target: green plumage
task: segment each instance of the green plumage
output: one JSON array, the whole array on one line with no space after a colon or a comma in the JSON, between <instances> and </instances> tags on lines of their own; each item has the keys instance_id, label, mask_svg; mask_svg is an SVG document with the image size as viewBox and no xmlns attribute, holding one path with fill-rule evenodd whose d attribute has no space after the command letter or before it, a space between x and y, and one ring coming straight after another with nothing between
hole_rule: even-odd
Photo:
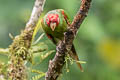
<instances>
[{"instance_id":1,"label":"green plumage","mask_svg":"<svg viewBox=\"0 0 120 80\"><path fill-rule=\"evenodd\" d=\"M68 16L65 11L61 9L56 9L58 10L53 10L48 12L43 18L41 22L42 27L46 34L47 34L48 38L52 40L52 41L56 46L59 42L59 41L63 40L64 36L64 32L68 31L67 30L68 25L70 24L70 20L69 20ZM47 17L48 19L50 14L53 14L51 18L54 17L55 17L56 13L59 17L59 20L56 20L60 22L59 23L57 26L56 25L54 31L52 30L49 24L50 22L51 24L50 20L48 24L47 22ZM77 55L73 44L71 50L69 54L74 60L78 61L79 59ZM82 71L83 71L82 67L80 63L77 63L79 67L81 70Z\"/></svg>"},{"instance_id":2,"label":"green plumage","mask_svg":"<svg viewBox=\"0 0 120 80\"><path fill-rule=\"evenodd\" d=\"M52 37L53 35L53 37L56 42L57 43L58 43L58 39L62 40L64 36L64 33L67 29L67 24L65 20L63 15L62 14L62 9L57 9L59 10L53 10L49 12L44 16L43 21L44 19L43 23L41 23L43 30L44 28L45 33L50 34ZM58 27L57 25L54 31L52 31L50 27L49 28L46 22L46 18L48 15L49 14L58 14L60 19L60 24L59 22Z\"/></svg>"}]
</instances>

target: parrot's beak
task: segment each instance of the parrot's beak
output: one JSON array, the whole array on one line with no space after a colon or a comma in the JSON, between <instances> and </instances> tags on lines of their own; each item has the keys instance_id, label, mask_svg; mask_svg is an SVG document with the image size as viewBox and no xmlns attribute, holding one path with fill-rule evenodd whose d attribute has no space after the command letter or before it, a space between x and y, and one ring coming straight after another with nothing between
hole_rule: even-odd
<instances>
[{"instance_id":1,"label":"parrot's beak","mask_svg":"<svg viewBox=\"0 0 120 80\"><path fill-rule=\"evenodd\" d=\"M50 23L50 27L52 30L53 31L54 31L56 27L56 23Z\"/></svg>"}]
</instances>

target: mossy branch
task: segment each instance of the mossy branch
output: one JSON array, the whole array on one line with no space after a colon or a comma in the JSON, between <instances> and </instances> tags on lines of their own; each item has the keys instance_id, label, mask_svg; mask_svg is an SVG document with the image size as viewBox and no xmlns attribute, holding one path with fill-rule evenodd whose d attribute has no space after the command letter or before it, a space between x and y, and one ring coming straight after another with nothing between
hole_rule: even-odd
<instances>
[{"instance_id":1,"label":"mossy branch","mask_svg":"<svg viewBox=\"0 0 120 80\"><path fill-rule=\"evenodd\" d=\"M40 16L42 11L43 11L44 4L46 0L36 0L33 9L31 16L27 24L26 23L26 27L25 30L21 32L21 34L15 37L12 44L9 47L10 59L8 69L8 80L27 80L27 76L25 62L30 56L31 55L29 51L29 50L31 46L32 40L34 37L33 33L34 33L35 28Z\"/></svg>"},{"instance_id":2,"label":"mossy branch","mask_svg":"<svg viewBox=\"0 0 120 80\"><path fill-rule=\"evenodd\" d=\"M69 27L68 31L64 33L64 40L60 42L60 43L57 47L57 51L55 56L53 60L50 60L48 70L45 77L45 80L57 80L57 79L61 73L62 71L62 69L64 65L65 61L65 57L66 55L71 49L72 44L77 32L80 27L80 26L87 15L88 11L90 7L91 0L82 0L81 3L81 4L80 8L78 12L74 18L73 22L72 23Z\"/></svg>"}]
</instances>

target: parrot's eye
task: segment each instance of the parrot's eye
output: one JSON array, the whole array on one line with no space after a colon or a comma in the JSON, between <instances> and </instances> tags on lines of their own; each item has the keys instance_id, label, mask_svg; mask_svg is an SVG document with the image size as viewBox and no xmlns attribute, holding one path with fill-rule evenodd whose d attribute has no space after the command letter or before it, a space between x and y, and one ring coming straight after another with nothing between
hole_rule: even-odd
<instances>
[{"instance_id":1,"label":"parrot's eye","mask_svg":"<svg viewBox=\"0 0 120 80\"><path fill-rule=\"evenodd\" d=\"M50 18L46 18L46 23L49 25L50 24L49 19Z\"/></svg>"},{"instance_id":2,"label":"parrot's eye","mask_svg":"<svg viewBox=\"0 0 120 80\"><path fill-rule=\"evenodd\" d=\"M46 22L49 22L49 18L48 19L47 17Z\"/></svg>"}]
</instances>

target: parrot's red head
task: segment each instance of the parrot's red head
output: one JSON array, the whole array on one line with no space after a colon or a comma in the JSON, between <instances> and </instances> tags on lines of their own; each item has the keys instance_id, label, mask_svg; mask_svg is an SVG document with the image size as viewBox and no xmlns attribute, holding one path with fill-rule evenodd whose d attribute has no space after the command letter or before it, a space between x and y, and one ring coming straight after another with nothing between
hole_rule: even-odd
<instances>
[{"instance_id":1,"label":"parrot's red head","mask_svg":"<svg viewBox=\"0 0 120 80\"><path fill-rule=\"evenodd\" d=\"M52 13L50 14L48 14L46 18L46 22L49 27L50 27L53 32L58 25L60 21L59 15L54 13L55 14Z\"/></svg>"}]
</instances>

